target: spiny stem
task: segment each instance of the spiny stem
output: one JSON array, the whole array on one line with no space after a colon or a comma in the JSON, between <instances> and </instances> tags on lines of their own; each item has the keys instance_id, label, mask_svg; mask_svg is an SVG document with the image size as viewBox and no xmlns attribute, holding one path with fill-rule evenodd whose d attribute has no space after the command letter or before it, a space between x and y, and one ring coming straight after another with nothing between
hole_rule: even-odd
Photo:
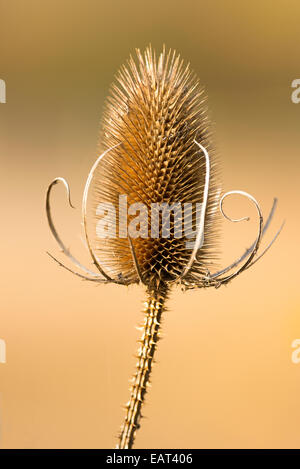
<instances>
[{"instance_id":1,"label":"spiny stem","mask_svg":"<svg viewBox=\"0 0 300 469\"><path fill-rule=\"evenodd\" d=\"M136 432L140 427L141 412L151 371L153 359L159 337L160 322L164 304L167 296L167 289L160 289L159 292L150 291L148 295L148 299L145 305L145 319L142 338L140 339L141 346L138 352L138 359L136 371L133 380L133 384L131 390L130 400L126 406L126 416L119 439L118 449L132 449Z\"/></svg>"}]
</instances>

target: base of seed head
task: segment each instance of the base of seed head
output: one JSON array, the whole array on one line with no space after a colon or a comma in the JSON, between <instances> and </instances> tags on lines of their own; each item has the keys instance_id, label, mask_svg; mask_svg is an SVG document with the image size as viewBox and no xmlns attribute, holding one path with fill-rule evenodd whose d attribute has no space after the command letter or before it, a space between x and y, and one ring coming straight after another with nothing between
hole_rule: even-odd
<instances>
[{"instance_id":1,"label":"base of seed head","mask_svg":"<svg viewBox=\"0 0 300 469\"><path fill-rule=\"evenodd\" d=\"M258 233L255 240L247 250L237 259L232 263L219 271L212 273L207 269L205 274L199 277L198 282L192 282L187 279L189 273L197 256L197 240L200 240L204 229L204 216L202 221L199 225L194 248L182 272L175 278L171 280L162 282L158 280L158 284L164 284L169 287L175 284L180 285L185 289L202 288L213 287L217 288L222 285L227 283L244 271L255 264L269 249L277 238L283 228L284 222L280 227L271 241L260 254L258 250L262 239L268 228L273 217L277 204L277 199L275 198L270 212L265 223L262 214L259 204L254 197L244 191L236 190L225 193L221 198L219 204L222 215L231 222L249 221L249 217L244 217L240 219L233 219L224 213L223 206L224 199L229 196L235 194L244 196L254 204L257 210L259 220ZM58 264L84 280L100 283L115 283L121 285L129 285L132 283L140 283L151 289L151 284L148 284L143 275L135 251L134 245L132 239L128 236L128 242L129 248L132 254L132 259L136 270L137 278L134 282L127 280L121 271L116 278L110 277L101 266L91 245L86 227L87 197L89 188L96 166L95 164L90 173L85 187L83 201L83 223L86 242L94 264L99 272L97 273L85 267L76 259L66 247L58 234L53 222L50 205L50 196L53 186L59 182L64 183L68 195L69 205L74 208L71 203L69 186L66 180L60 177L54 179L48 187L46 201L46 210L49 226L52 233L59 245L63 253L70 259L73 264L87 275L76 272L63 264L49 253L48 253ZM207 165L206 174L209 174L209 156L206 149L196 141L194 142L207 157ZM97 165L108 151L106 151L100 156L96 162ZM237 267L237 270L225 276L227 272L231 271ZM208 185L209 180L207 176Z\"/></svg>"}]
</instances>

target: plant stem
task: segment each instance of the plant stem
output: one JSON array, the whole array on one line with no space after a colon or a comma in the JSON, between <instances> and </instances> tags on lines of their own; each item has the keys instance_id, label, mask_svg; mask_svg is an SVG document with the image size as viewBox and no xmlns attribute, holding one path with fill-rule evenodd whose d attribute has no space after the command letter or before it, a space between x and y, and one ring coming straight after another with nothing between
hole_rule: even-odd
<instances>
[{"instance_id":1,"label":"plant stem","mask_svg":"<svg viewBox=\"0 0 300 469\"><path fill-rule=\"evenodd\" d=\"M160 288L159 291L149 291L148 298L145 304L145 319L141 341L140 339L141 346L138 352L138 359L136 371L133 380L133 384L131 390L130 400L126 406L126 416L119 439L118 449L132 449L136 432L140 427L141 412L148 384L152 366L154 354L156 349L159 336L160 323L165 301L167 297L167 288Z\"/></svg>"}]
</instances>

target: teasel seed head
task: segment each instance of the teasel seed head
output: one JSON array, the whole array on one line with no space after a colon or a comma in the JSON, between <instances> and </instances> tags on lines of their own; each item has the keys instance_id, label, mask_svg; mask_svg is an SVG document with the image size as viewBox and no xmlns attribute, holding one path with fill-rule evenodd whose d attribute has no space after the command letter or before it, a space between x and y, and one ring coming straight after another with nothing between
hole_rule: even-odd
<instances>
[{"instance_id":1,"label":"teasel seed head","mask_svg":"<svg viewBox=\"0 0 300 469\"><path fill-rule=\"evenodd\" d=\"M126 66L122 67L111 90L105 109L100 141L101 153L89 173L84 190L82 205L83 224L87 248L98 273L84 266L73 256L60 237L52 219L50 199L52 188L59 182L64 183L71 206L69 185L63 177L55 178L48 187L46 197L46 211L50 229L63 252L82 274L66 266L49 254L57 263L80 278L94 282L127 285L141 282L147 286L150 292L166 294L171 284L178 283L185 289L220 286L226 284L256 263L271 247L283 228L283 223L267 247L258 254L262 239L270 224L277 205L276 197L269 215L265 223L259 204L253 196L241 190L230 191L220 196L219 164L214 154L204 91L195 75L173 50L166 53L164 48L157 61L155 54L149 46L143 55L137 50L135 60L131 57ZM211 274L211 268L217 258L219 213L232 222L248 221L248 217L233 219L224 213L223 202L230 195L239 195L245 197L255 206L258 217L258 234L251 246L236 260L225 268ZM103 220L103 207L108 208L108 214L104 217L108 227L112 227L107 236L98 236L98 226ZM92 201L92 212L89 218L87 213L88 199ZM94 227L89 236L88 218ZM93 197L87 197L91 191Z\"/></svg>"},{"instance_id":2,"label":"teasel seed head","mask_svg":"<svg viewBox=\"0 0 300 469\"><path fill-rule=\"evenodd\" d=\"M192 230L196 233L196 204L203 204L205 197L204 191L207 173L207 161L197 142L207 149L210 157L210 176L204 223L204 240L189 271L185 276L185 282L197 283L199 275L205 274L217 256L216 246L218 231L217 211L220 192L217 161L213 150L211 127L207 112L205 93L196 76L174 51L162 51L157 60L155 52L149 46L143 55L137 49L135 61L131 56L126 66L121 67L106 103L100 139L101 152L109 150L96 169L92 189L93 210L96 216L92 217L94 221L93 233L97 233L95 227L100 217L96 215L99 204L111 204L116 208L117 226L119 226L119 196L127 195L127 205L142 204L148 211L148 222L140 225L140 235L136 239L118 236L104 239L95 236L93 242L94 251L100 264L114 278L124 278L131 284L139 281L132 251L133 247L137 264L144 283L151 289L161 288L163 284L176 281L184 271L192 252L192 247L187 248L187 243L193 241L185 236L183 218L185 222L190 219ZM163 237L164 221L160 221L158 237L151 236L150 215L155 209L153 204L166 204L170 207L179 203L182 211L182 237L177 237L175 217L170 216L170 237ZM184 215L184 208L188 202L192 210ZM128 216L128 225L133 217Z\"/></svg>"}]
</instances>

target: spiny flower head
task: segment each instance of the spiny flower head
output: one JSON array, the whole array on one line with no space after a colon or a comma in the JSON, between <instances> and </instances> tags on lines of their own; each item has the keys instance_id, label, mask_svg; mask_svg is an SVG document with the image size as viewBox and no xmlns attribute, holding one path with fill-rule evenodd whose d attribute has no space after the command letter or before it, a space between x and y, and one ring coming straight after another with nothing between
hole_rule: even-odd
<instances>
[{"instance_id":1,"label":"spiny flower head","mask_svg":"<svg viewBox=\"0 0 300 469\"><path fill-rule=\"evenodd\" d=\"M83 196L83 222L87 246L98 273L84 267L70 252L63 243L54 226L50 209L50 194L53 186L60 181L65 185L71 205L68 182L62 178L55 178L47 189L46 210L50 228L65 255L88 276L76 272L57 261L61 265L80 277L98 283L115 283L125 285L142 282L153 292L166 291L171 284L180 282L184 289L225 285L260 259L273 243L281 231L283 223L273 239L261 254L257 255L262 238L268 228L277 204L276 198L265 224L258 202L254 197L241 190L229 191L220 198L220 183L218 173L218 163L214 154L209 120L207 114L204 91L195 75L174 51L162 52L157 59L155 54L149 46L143 55L137 50L136 59L130 58L126 66L121 67L106 103L100 140L101 153L89 173ZM223 212L223 200L232 193L246 196L256 207L259 221L258 234L251 246L235 261L224 269L211 274L211 266L217 258L219 210L225 218L236 223L249 218L232 219ZM88 193L92 185L92 208L90 220L93 226L92 238L88 235L87 210Z\"/></svg>"},{"instance_id":2,"label":"spiny flower head","mask_svg":"<svg viewBox=\"0 0 300 469\"><path fill-rule=\"evenodd\" d=\"M118 209L120 195L126 195L128 206L143 205L148 212L147 223L140 223L139 236L132 240L136 258L144 283L152 285L175 280L183 273L191 255L193 241L185 236L183 223L191 223L192 231L196 234L196 207L203 204L207 168L205 156L195 141L201 144L210 153L210 176L208 196L205 209L204 239L186 279L192 282L197 281L199 275L205 273L216 256L215 248L217 229L216 210L219 200L220 189L212 147L210 125L206 108L204 91L195 75L174 51L162 52L157 59L155 54L149 46L143 55L137 49L136 61L131 57L126 66L121 67L106 104L101 134L101 151L110 149L98 166L93 185L94 211L101 204L110 204ZM138 281L137 274L128 237L121 238L118 234L110 238L100 239L96 236L94 242L95 251L100 263L114 277L121 276L133 283ZM174 216L175 212L171 211L169 221L160 220L158 230L154 238L150 214L158 216L164 203L171 208L173 204L180 204L182 217ZM164 237L164 223L170 223L170 237ZM119 226L120 214L118 210L112 215ZM191 204L191 210L184 213L185 204ZM178 236L179 223L182 228L182 237ZM95 223L100 219L96 214Z\"/></svg>"}]
</instances>

